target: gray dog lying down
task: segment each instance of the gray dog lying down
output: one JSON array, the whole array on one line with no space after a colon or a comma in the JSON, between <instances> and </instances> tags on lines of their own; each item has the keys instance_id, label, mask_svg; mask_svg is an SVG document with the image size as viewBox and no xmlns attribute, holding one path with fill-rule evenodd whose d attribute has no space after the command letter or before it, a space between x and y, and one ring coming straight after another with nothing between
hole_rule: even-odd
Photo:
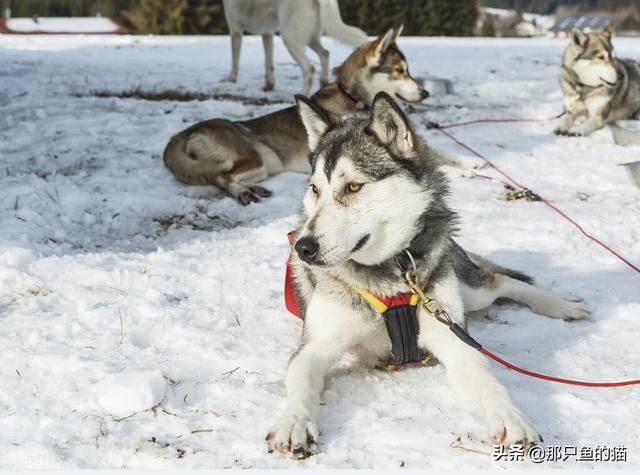
<instances>
[{"instance_id":1,"label":"gray dog lying down","mask_svg":"<svg viewBox=\"0 0 640 475\"><path fill-rule=\"evenodd\" d=\"M609 28L602 32L584 33L578 29L573 30L570 42L564 53L562 70L560 78L564 97L565 113L560 125L554 131L558 135L583 136L603 127L606 123L633 118L640 119L640 62L632 60L616 58L611 41L612 30ZM578 123L579 118L584 118L584 122Z\"/></svg>"}]
</instances>

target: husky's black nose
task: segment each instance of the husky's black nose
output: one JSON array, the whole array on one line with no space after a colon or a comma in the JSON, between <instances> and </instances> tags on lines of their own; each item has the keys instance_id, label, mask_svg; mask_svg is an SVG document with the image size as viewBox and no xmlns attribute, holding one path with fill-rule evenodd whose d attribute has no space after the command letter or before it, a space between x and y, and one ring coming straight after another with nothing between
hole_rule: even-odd
<instances>
[{"instance_id":1,"label":"husky's black nose","mask_svg":"<svg viewBox=\"0 0 640 475\"><path fill-rule=\"evenodd\" d=\"M317 256L319 249L319 245L316 239L310 236L306 236L297 241L295 245L295 249L300 259L307 263L311 264Z\"/></svg>"},{"instance_id":2,"label":"husky's black nose","mask_svg":"<svg viewBox=\"0 0 640 475\"><path fill-rule=\"evenodd\" d=\"M423 89L421 92L421 100L423 100L429 97L430 94L429 93L426 89Z\"/></svg>"}]
</instances>

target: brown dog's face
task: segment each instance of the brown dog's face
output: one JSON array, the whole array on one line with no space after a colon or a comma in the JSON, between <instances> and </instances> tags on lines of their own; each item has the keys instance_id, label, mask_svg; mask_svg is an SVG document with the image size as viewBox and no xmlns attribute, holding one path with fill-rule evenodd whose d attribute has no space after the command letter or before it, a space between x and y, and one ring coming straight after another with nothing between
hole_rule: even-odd
<instances>
[{"instance_id":1,"label":"brown dog's face","mask_svg":"<svg viewBox=\"0 0 640 475\"><path fill-rule=\"evenodd\" d=\"M571 42L565 57L565 62L576 74L582 84L592 87L605 86L614 87L618 79L618 75L614 62L614 53L611 41L611 30L607 29L602 32L595 32L586 34L578 29L573 29L571 36Z\"/></svg>"},{"instance_id":2,"label":"brown dog's face","mask_svg":"<svg viewBox=\"0 0 640 475\"><path fill-rule=\"evenodd\" d=\"M362 91L364 100L370 104L377 93L385 92L393 98L407 102L419 102L425 99L429 95L420 82L411 76L405 56L396 45L396 40L402 31L402 27L389 30L386 34L370 42L366 43L356 50L347 60L338 73L356 78L358 84Z\"/></svg>"}]
</instances>

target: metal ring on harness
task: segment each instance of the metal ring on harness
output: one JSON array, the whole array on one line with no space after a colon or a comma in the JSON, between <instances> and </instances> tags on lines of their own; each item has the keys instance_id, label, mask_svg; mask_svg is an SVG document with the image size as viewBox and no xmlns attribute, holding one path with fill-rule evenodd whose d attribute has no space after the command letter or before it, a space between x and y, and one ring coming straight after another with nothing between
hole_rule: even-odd
<instances>
[{"instance_id":1,"label":"metal ring on harness","mask_svg":"<svg viewBox=\"0 0 640 475\"><path fill-rule=\"evenodd\" d=\"M411 263L412 269L412 274L414 277L417 273L417 266L414 258L407 248L403 250L405 252L408 257ZM398 266L402 272L406 272L407 271L401 263L397 254L395 257L396 262Z\"/></svg>"}]
</instances>

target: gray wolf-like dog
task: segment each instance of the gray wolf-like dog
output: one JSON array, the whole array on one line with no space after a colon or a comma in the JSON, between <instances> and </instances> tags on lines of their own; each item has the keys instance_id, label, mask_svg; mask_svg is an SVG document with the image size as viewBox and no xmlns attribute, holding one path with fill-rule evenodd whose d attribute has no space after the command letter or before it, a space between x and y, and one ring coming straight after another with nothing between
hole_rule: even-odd
<instances>
[{"instance_id":1,"label":"gray wolf-like dog","mask_svg":"<svg viewBox=\"0 0 640 475\"><path fill-rule=\"evenodd\" d=\"M640 120L640 62L632 60L616 58L611 41L612 29L608 28L601 32L585 33L576 28L572 31L570 43L564 53L562 70L560 78L564 99L564 108L565 112L560 124L554 131L557 135L585 136L613 121L636 118ZM581 118L585 119L581 122L577 122Z\"/></svg>"},{"instance_id":2,"label":"gray wolf-like dog","mask_svg":"<svg viewBox=\"0 0 640 475\"><path fill-rule=\"evenodd\" d=\"M465 251L452 239L456 226L456 215L448 205L448 183L440 168L438 156L427 148L397 104L385 93L379 93L373 102L369 117L348 117L336 124L312 102L298 95L299 112L308 136L312 172L303 200L303 211L293 244L291 260L295 292L304 323L300 345L289 361L286 378L287 397L284 410L272 426L266 440L270 450L301 455L313 452L318 436L317 420L320 395L327 370L346 352L353 352L365 363L373 364L390 357L391 342L381 315L355 288L380 296L396 296L409 288L397 259L409 252L415 262L417 281L426 282L426 294L437 301L459 326L465 326L465 313L487 307L497 299L508 299L528 306L537 313L560 319L579 319L588 316L588 307L579 299L565 299L534 285L531 278L519 272L506 269ZM484 356L463 342L444 325L419 306L417 346L433 355L445 366L450 386L486 419L489 440L495 444L538 444L541 440L537 431L514 404L506 389L492 373Z\"/></svg>"},{"instance_id":3,"label":"gray wolf-like dog","mask_svg":"<svg viewBox=\"0 0 640 475\"><path fill-rule=\"evenodd\" d=\"M303 93L308 95L311 88L315 71L304 50L308 45L319 57L321 65L320 81L323 86L329 83L329 52L322 46L321 37L324 33L346 44L356 47L367 41L367 35L360 29L344 24L341 17L337 0L223 0L225 16L230 32L232 52L232 68L230 73L223 81L235 82L238 75L240 53L243 31L262 35L265 57L265 81L264 90L272 90L275 85L273 59L273 35L278 30L286 47L301 69L303 76Z\"/></svg>"},{"instance_id":4,"label":"gray wolf-like dog","mask_svg":"<svg viewBox=\"0 0 640 475\"><path fill-rule=\"evenodd\" d=\"M216 185L245 205L271 195L270 191L257 184L269 176L285 171L309 172L307 136L296 110L293 106L270 114L249 120L235 122L223 119L214 119L200 122L173 136L164 150L164 163L181 182L196 185ZM384 91L394 97L407 102L420 102L429 95L422 85L411 76L406 59L395 43L402 30L400 26L363 45L352 53L335 71L337 81L322 88L311 97L324 112L334 120L370 105L377 92Z\"/></svg>"}]
</instances>

